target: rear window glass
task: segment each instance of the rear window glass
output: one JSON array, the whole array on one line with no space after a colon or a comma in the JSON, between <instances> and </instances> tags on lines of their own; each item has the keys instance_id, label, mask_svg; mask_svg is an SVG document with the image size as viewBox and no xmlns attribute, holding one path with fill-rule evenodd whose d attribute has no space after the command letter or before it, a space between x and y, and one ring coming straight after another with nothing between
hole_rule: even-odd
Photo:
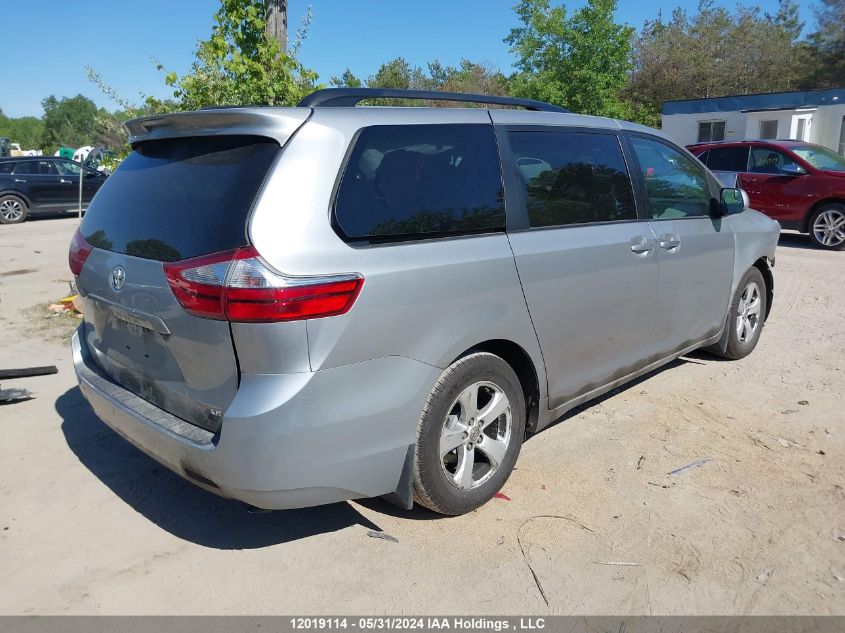
<instances>
[{"instance_id":1,"label":"rear window glass","mask_svg":"<svg viewBox=\"0 0 845 633\"><path fill-rule=\"evenodd\" d=\"M374 126L362 129L352 152L337 194L334 217L335 227L347 240L375 242L425 238L504 229L505 216L499 160L492 126L472 124L440 125Z\"/></svg>"},{"instance_id":2,"label":"rear window glass","mask_svg":"<svg viewBox=\"0 0 845 633\"><path fill-rule=\"evenodd\" d=\"M0 174L10 174L15 167L16 163L10 162L0 162Z\"/></svg>"},{"instance_id":3,"label":"rear window glass","mask_svg":"<svg viewBox=\"0 0 845 633\"><path fill-rule=\"evenodd\" d=\"M550 132L531 131L509 133L511 149L524 189L530 227L561 226L571 224L633 220L637 218L632 186L618 139L612 134L548 131Z\"/></svg>"},{"instance_id":4,"label":"rear window glass","mask_svg":"<svg viewBox=\"0 0 845 633\"><path fill-rule=\"evenodd\" d=\"M148 141L137 146L102 186L90 205L80 229L85 239L93 246L134 256L163 261L174 261L235 248L246 244L246 219L259 189L280 147L275 141L257 137L235 136L217 136Z\"/></svg>"}]
</instances>

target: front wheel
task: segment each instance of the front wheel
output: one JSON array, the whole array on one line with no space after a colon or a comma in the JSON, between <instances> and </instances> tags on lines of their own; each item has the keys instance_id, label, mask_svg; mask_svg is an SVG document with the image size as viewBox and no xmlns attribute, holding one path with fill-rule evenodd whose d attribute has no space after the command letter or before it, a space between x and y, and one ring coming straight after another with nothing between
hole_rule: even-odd
<instances>
[{"instance_id":1,"label":"front wheel","mask_svg":"<svg viewBox=\"0 0 845 633\"><path fill-rule=\"evenodd\" d=\"M845 204L837 204L824 205L812 214L809 224L809 234L812 242L819 248L838 251L845 249Z\"/></svg>"},{"instance_id":2,"label":"front wheel","mask_svg":"<svg viewBox=\"0 0 845 633\"><path fill-rule=\"evenodd\" d=\"M742 277L732 300L726 326L728 330L728 341L724 352L720 352L716 349L710 347L710 351L727 359L736 360L743 358L752 352L758 343L765 319L767 308L767 298L765 281L762 274L756 267L752 267Z\"/></svg>"},{"instance_id":3,"label":"front wheel","mask_svg":"<svg viewBox=\"0 0 845 633\"><path fill-rule=\"evenodd\" d=\"M512 471L520 451L525 431L526 409L523 392L518 378L511 367L500 357L483 352L466 355L448 367L439 378L422 413L418 429L414 465L414 495L417 502L438 513L449 515L463 514L482 506L503 486Z\"/></svg>"}]
</instances>

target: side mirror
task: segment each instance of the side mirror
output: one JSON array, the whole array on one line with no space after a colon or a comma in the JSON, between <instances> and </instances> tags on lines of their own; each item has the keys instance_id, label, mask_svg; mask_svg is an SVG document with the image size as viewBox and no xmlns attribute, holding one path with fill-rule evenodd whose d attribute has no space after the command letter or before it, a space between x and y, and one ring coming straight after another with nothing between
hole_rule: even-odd
<instances>
[{"instance_id":1,"label":"side mirror","mask_svg":"<svg viewBox=\"0 0 845 633\"><path fill-rule=\"evenodd\" d=\"M750 207L750 201L748 195L744 190L737 188L722 188L720 196L723 211L725 215L731 215L740 213Z\"/></svg>"},{"instance_id":2,"label":"side mirror","mask_svg":"<svg viewBox=\"0 0 845 633\"><path fill-rule=\"evenodd\" d=\"M786 164L781 167L780 170L784 175L793 176L798 176L806 174L807 172L805 169L798 165L793 163L789 163L791 164Z\"/></svg>"}]
</instances>

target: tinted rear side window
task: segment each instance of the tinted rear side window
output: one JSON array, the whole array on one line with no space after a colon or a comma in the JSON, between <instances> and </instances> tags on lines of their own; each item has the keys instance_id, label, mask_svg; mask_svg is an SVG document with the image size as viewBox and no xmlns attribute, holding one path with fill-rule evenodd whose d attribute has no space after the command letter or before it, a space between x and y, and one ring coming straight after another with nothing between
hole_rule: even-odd
<instances>
[{"instance_id":1,"label":"tinted rear side window","mask_svg":"<svg viewBox=\"0 0 845 633\"><path fill-rule=\"evenodd\" d=\"M746 172L747 168L749 147L730 147L710 150L706 165L713 171Z\"/></svg>"},{"instance_id":2,"label":"tinted rear side window","mask_svg":"<svg viewBox=\"0 0 845 633\"><path fill-rule=\"evenodd\" d=\"M218 136L147 141L139 145L104 183L90 205L80 229L85 239L94 246L134 256L163 261L174 261L235 248L246 244L246 218L279 148L275 141L258 137Z\"/></svg>"},{"instance_id":3,"label":"tinted rear side window","mask_svg":"<svg viewBox=\"0 0 845 633\"><path fill-rule=\"evenodd\" d=\"M52 176L57 175L57 171L52 163L48 161L23 161L18 163L14 171L14 175L29 175Z\"/></svg>"},{"instance_id":4,"label":"tinted rear side window","mask_svg":"<svg viewBox=\"0 0 845 633\"><path fill-rule=\"evenodd\" d=\"M509 133L511 149L524 189L530 227L539 227L626 220L633 220L637 218L632 187L618 139L614 134L546 131L530 131Z\"/></svg>"},{"instance_id":5,"label":"tinted rear side window","mask_svg":"<svg viewBox=\"0 0 845 633\"><path fill-rule=\"evenodd\" d=\"M352 151L338 190L334 212L334 224L341 236L350 241L382 242L502 230L505 220L502 185L498 155L492 126L473 124L374 126L362 129Z\"/></svg>"},{"instance_id":6,"label":"tinted rear side window","mask_svg":"<svg viewBox=\"0 0 845 633\"><path fill-rule=\"evenodd\" d=\"M17 163L11 162L0 162L0 174L10 174L13 170L16 164Z\"/></svg>"}]
</instances>

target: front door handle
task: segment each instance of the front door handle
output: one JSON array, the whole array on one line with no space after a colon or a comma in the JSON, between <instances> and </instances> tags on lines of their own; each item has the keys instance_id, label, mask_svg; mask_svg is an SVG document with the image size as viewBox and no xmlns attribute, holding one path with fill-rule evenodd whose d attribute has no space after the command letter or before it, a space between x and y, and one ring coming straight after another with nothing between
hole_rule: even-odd
<instances>
[{"instance_id":1,"label":"front door handle","mask_svg":"<svg viewBox=\"0 0 845 633\"><path fill-rule=\"evenodd\" d=\"M27 181L26 179L16 178L12 180L14 181L12 182L19 183L26 183Z\"/></svg>"},{"instance_id":2,"label":"front door handle","mask_svg":"<svg viewBox=\"0 0 845 633\"><path fill-rule=\"evenodd\" d=\"M630 248L632 252L638 255L645 255L653 250L653 242L643 236L637 236L630 239Z\"/></svg>"},{"instance_id":3,"label":"front door handle","mask_svg":"<svg viewBox=\"0 0 845 633\"><path fill-rule=\"evenodd\" d=\"M680 237L673 233L666 233L659 238L659 243L661 248L668 251L672 251L677 249L681 244Z\"/></svg>"}]
</instances>

